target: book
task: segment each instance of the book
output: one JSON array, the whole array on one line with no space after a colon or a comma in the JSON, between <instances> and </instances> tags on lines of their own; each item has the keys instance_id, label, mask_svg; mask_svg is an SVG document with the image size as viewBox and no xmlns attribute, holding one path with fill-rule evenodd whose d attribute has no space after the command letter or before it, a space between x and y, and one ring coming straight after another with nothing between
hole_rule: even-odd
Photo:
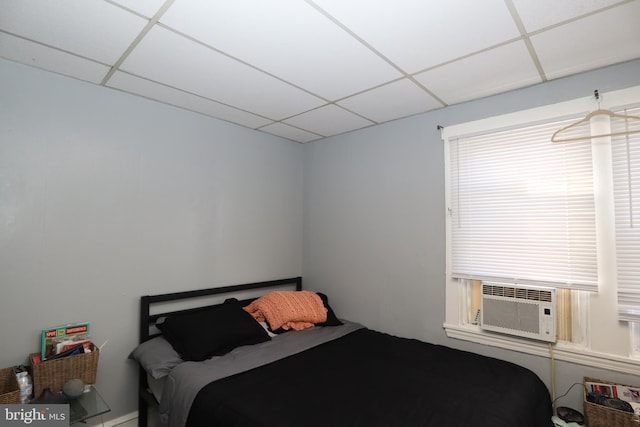
<instances>
[{"instance_id":1,"label":"book","mask_svg":"<svg viewBox=\"0 0 640 427\"><path fill-rule=\"evenodd\" d=\"M32 366L37 364L41 362L41 355L42 354L34 353L30 355L30 363Z\"/></svg>"},{"instance_id":2,"label":"book","mask_svg":"<svg viewBox=\"0 0 640 427\"><path fill-rule=\"evenodd\" d=\"M90 335L90 324L85 322L58 326L42 330L41 357L42 361L46 360L61 353L68 351L74 347L80 345L88 344Z\"/></svg>"}]
</instances>

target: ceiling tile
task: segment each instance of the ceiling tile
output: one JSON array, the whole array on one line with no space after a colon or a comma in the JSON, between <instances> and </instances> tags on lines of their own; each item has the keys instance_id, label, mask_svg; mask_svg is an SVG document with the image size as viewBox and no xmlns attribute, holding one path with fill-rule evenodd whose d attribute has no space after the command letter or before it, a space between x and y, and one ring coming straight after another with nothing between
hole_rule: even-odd
<instances>
[{"instance_id":1,"label":"ceiling tile","mask_svg":"<svg viewBox=\"0 0 640 427\"><path fill-rule=\"evenodd\" d=\"M314 2L365 40L385 56L409 73L414 73L436 65L506 41L521 36L503 0L459 0L437 1L411 0L380 1L362 0L314 0Z\"/></svg>"},{"instance_id":2,"label":"ceiling tile","mask_svg":"<svg viewBox=\"0 0 640 427\"><path fill-rule=\"evenodd\" d=\"M251 128L257 128L271 122L270 120L188 93L121 72L116 72L109 81L107 86L143 96L144 97L172 105Z\"/></svg>"},{"instance_id":3,"label":"ceiling tile","mask_svg":"<svg viewBox=\"0 0 640 427\"><path fill-rule=\"evenodd\" d=\"M0 33L0 56L7 59L36 67L93 83L99 84L110 69L110 67L57 50L43 46L39 44L3 33Z\"/></svg>"},{"instance_id":4,"label":"ceiling tile","mask_svg":"<svg viewBox=\"0 0 640 427\"><path fill-rule=\"evenodd\" d=\"M142 76L154 81L208 98L249 112L276 120L282 119L324 104L322 100L275 78L217 52L209 48L161 27L154 27L123 63L121 69L135 75Z\"/></svg>"},{"instance_id":5,"label":"ceiling tile","mask_svg":"<svg viewBox=\"0 0 640 427\"><path fill-rule=\"evenodd\" d=\"M374 123L334 105L328 105L323 107L304 113L286 120L284 122L323 136L330 136L373 125Z\"/></svg>"},{"instance_id":6,"label":"ceiling tile","mask_svg":"<svg viewBox=\"0 0 640 427\"><path fill-rule=\"evenodd\" d=\"M443 107L443 105L417 85L407 78L376 88L343 100L337 103L347 109L372 120L379 123Z\"/></svg>"},{"instance_id":7,"label":"ceiling tile","mask_svg":"<svg viewBox=\"0 0 640 427\"><path fill-rule=\"evenodd\" d=\"M162 23L199 40L228 54L292 83L328 100L338 99L400 77L401 73L306 2L266 2L262 0L209 1L177 0L161 19Z\"/></svg>"},{"instance_id":8,"label":"ceiling tile","mask_svg":"<svg viewBox=\"0 0 640 427\"><path fill-rule=\"evenodd\" d=\"M80 1L68 0L45 1L31 0L2 0L0 18L0 28L7 32L91 59L108 64L114 64L146 25L147 20L101 0L84 0Z\"/></svg>"},{"instance_id":9,"label":"ceiling tile","mask_svg":"<svg viewBox=\"0 0 640 427\"><path fill-rule=\"evenodd\" d=\"M528 33L565 21L570 20L612 5L620 2L620 0L582 0L578 1L568 0L512 0L517 11Z\"/></svg>"},{"instance_id":10,"label":"ceiling tile","mask_svg":"<svg viewBox=\"0 0 640 427\"><path fill-rule=\"evenodd\" d=\"M531 37L531 41L537 53L547 78L557 78L640 57L640 27L638 18L640 17L640 1L637 0L553 29Z\"/></svg>"},{"instance_id":11,"label":"ceiling tile","mask_svg":"<svg viewBox=\"0 0 640 427\"><path fill-rule=\"evenodd\" d=\"M323 138L320 136L307 131L279 122L277 122L263 127L259 130L288 139L298 142L304 143Z\"/></svg>"},{"instance_id":12,"label":"ceiling tile","mask_svg":"<svg viewBox=\"0 0 640 427\"><path fill-rule=\"evenodd\" d=\"M121 5L125 7L141 14L149 18L153 17L156 13L163 5L165 2L165 0L142 0L144 1L136 0L112 0L113 2Z\"/></svg>"},{"instance_id":13,"label":"ceiling tile","mask_svg":"<svg viewBox=\"0 0 640 427\"><path fill-rule=\"evenodd\" d=\"M415 78L423 85L448 104L453 104L527 86L541 82L541 78L529 54L524 42L519 41L483 52L430 70L416 75Z\"/></svg>"}]
</instances>

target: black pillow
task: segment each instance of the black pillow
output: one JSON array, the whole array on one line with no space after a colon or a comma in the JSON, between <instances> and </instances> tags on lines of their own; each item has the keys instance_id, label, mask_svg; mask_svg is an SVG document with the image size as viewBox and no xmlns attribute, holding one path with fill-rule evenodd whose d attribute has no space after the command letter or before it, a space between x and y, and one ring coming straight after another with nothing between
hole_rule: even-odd
<instances>
[{"instance_id":1,"label":"black pillow","mask_svg":"<svg viewBox=\"0 0 640 427\"><path fill-rule=\"evenodd\" d=\"M319 326L339 326L343 324L337 317L330 306L328 302L328 298L325 294L318 292L315 293L321 298L324 305L327 310L327 321L316 325Z\"/></svg>"},{"instance_id":2,"label":"black pillow","mask_svg":"<svg viewBox=\"0 0 640 427\"><path fill-rule=\"evenodd\" d=\"M183 359L189 361L201 361L216 356L225 354L239 346L254 344L270 340L269 335L253 317L243 309L240 303L235 299L228 299L222 304L212 306L190 313L172 315L157 324L166 339Z\"/></svg>"}]
</instances>

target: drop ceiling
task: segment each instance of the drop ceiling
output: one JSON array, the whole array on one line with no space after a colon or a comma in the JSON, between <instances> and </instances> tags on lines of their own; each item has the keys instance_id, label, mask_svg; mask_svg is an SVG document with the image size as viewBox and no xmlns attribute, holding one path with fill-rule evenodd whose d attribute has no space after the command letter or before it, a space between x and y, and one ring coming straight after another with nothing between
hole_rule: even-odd
<instances>
[{"instance_id":1,"label":"drop ceiling","mask_svg":"<svg viewBox=\"0 0 640 427\"><path fill-rule=\"evenodd\" d=\"M0 5L0 57L123 91L303 143L412 115L629 60L640 58L640 0L147 0L1 0Z\"/></svg>"}]
</instances>

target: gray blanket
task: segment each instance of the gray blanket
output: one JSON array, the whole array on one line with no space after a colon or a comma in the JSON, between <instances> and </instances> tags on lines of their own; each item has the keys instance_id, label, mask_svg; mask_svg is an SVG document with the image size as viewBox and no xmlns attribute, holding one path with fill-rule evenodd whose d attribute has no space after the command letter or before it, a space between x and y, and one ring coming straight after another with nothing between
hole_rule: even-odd
<instances>
[{"instance_id":1,"label":"gray blanket","mask_svg":"<svg viewBox=\"0 0 640 427\"><path fill-rule=\"evenodd\" d=\"M172 427L180 427L185 426L191 406L199 391L208 384L213 381L261 366L303 351L329 341L339 338L363 327L356 323L345 321L343 326L317 327L300 331L284 333L266 342L249 346L238 347L229 353L200 362L184 362L175 367L167 377L160 402L159 417L161 426Z\"/></svg>"}]
</instances>

